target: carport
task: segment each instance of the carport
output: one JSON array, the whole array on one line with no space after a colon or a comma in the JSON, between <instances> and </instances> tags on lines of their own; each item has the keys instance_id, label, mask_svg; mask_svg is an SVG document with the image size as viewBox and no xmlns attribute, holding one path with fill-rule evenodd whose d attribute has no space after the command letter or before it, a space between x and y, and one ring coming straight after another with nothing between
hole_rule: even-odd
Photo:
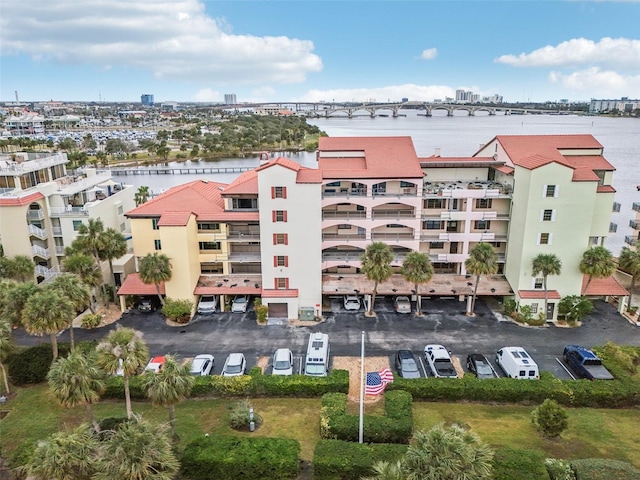
<instances>
[{"instance_id":1,"label":"carport","mask_svg":"<svg viewBox=\"0 0 640 480\"><path fill-rule=\"evenodd\" d=\"M117 292L120 302L120 308L123 313L126 309L126 295L139 296L157 296L158 293L154 284L145 284L140 278L139 273L130 273L125 279L123 283ZM161 282L159 287L161 296L166 296L165 287L165 283Z\"/></svg>"},{"instance_id":2,"label":"carport","mask_svg":"<svg viewBox=\"0 0 640 480\"><path fill-rule=\"evenodd\" d=\"M625 310L629 299L629 293L618 281L614 276L603 278L593 278L589 281L588 276L584 274L582 286L582 295L591 298L603 298L607 303L611 303L617 307L618 312L622 314Z\"/></svg>"},{"instance_id":3,"label":"carport","mask_svg":"<svg viewBox=\"0 0 640 480\"><path fill-rule=\"evenodd\" d=\"M198 296L205 295L220 295L220 311L225 311L226 304L228 299L233 299L236 295L257 296L262 296L261 275L256 275L233 274L235 275L201 275L193 293Z\"/></svg>"}]
</instances>

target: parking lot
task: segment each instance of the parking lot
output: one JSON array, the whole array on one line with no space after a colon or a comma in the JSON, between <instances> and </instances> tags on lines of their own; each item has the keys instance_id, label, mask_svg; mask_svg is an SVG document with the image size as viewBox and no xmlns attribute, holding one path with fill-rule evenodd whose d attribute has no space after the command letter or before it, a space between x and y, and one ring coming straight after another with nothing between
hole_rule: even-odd
<instances>
[{"instance_id":1,"label":"parking lot","mask_svg":"<svg viewBox=\"0 0 640 480\"><path fill-rule=\"evenodd\" d=\"M325 321L309 326L292 326L285 324L261 326L256 323L255 312L237 313L227 312L196 316L190 324L178 327L169 327L159 312L146 313L134 311L124 314L117 324L141 330L152 355L174 354L184 358L210 352L215 358L214 373L219 374L228 353L241 352L246 356L248 370L255 366L261 357L271 357L277 348L290 348L296 358L296 371L300 370L299 364L305 352L310 332L320 332L329 334L332 356L360 356L361 332L365 332L365 356L388 356L393 367L393 356L398 349L409 349L424 363L423 349L426 344L442 344L463 366L468 353L481 353L487 357L498 373L503 374L495 364L495 352L503 346L523 346L539 366L541 371L547 371L560 378L571 378L558 361L566 344L580 344L589 348L611 342L628 345L640 345L640 328L630 324L616 312L614 307L601 301L595 301L595 311L577 328L548 327L536 328L524 327L509 321L501 321L482 301L478 301L475 318L464 315L464 304L453 299L439 299L425 300L423 307L424 316L418 317L413 314L398 314L394 312L392 298L384 298L375 304L376 318L365 317L363 308L357 312L347 312L341 307L339 298L331 302L331 311L325 314ZM93 330L75 329L76 341L86 340L100 341L114 325ZM46 337L30 336L20 329L13 332L18 345L32 345L47 341ZM68 341L68 331L59 335L59 341Z\"/></svg>"}]
</instances>

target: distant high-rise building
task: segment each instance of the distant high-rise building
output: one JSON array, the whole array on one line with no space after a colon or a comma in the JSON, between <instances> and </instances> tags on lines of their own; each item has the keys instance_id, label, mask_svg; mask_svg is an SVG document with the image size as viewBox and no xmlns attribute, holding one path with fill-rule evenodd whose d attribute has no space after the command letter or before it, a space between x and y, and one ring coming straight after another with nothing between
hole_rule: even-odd
<instances>
[{"instance_id":1,"label":"distant high-rise building","mask_svg":"<svg viewBox=\"0 0 640 480\"><path fill-rule=\"evenodd\" d=\"M153 106L154 104L154 95L152 94L142 94L141 97L141 102L143 106Z\"/></svg>"},{"instance_id":2,"label":"distant high-rise building","mask_svg":"<svg viewBox=\"0 0 640 480\"><path fill-rule=\"evenodd\" d=\"M236 94L225 94L224 97L224 101L226 105L233 105L237 104L237 101Z\"/></svg>"}]
</instances>

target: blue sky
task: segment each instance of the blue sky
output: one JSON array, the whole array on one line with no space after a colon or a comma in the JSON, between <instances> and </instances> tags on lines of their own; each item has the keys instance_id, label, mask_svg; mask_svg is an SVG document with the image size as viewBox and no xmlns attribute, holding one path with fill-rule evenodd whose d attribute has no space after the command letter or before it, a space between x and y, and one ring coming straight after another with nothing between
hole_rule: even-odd
<instances>
[{"instance_id":1,"label":"blue sky","mask_svg":"<svg viewBox=\"0 0 640 480\"><path fill-rule=\"evenodd\" d=\"M87 0L0 0L0 101L13 101L17 90L21 101L139 101L141 93L154 93L156 101L223 101L225 93L235 93L239 101L399 101L403 98L426 101L455 96L455 89L471 90L483 96L499 94L507 101L539 101L554 100L587 101L592 98L640 97L640 1L471 1L337 1Z\"/></svg>"}]
</instances>

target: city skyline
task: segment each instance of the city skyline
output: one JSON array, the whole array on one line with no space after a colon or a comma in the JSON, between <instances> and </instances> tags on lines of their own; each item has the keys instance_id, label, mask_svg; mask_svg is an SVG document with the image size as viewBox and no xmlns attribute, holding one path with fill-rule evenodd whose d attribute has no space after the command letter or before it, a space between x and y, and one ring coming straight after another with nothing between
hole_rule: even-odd
<instances>
[{"instance_id":1,"label":"city skyline","mask_svg":"<svg viewBox=\"0 0 640 480\"><path fill-rule=\"evenodd\" d=\"M517 2L307 1L266 1L150 0L146 1L92 0L79 4L70 0L15 2L1 0L3 13L0 23L0 101L14 101L16 91L21 101L86 101L139 102L143 93L153 94L156 102L223 102L226 94L235 94L239 102L300 101L399 101L403 98L418 101L453 98L457 89L472 91L481 97L500 95L506 102L587 101L593 98L637 97L640 90L640 42L636 19L640 17L640 2Z\"/></svg>"}]
</instances>

